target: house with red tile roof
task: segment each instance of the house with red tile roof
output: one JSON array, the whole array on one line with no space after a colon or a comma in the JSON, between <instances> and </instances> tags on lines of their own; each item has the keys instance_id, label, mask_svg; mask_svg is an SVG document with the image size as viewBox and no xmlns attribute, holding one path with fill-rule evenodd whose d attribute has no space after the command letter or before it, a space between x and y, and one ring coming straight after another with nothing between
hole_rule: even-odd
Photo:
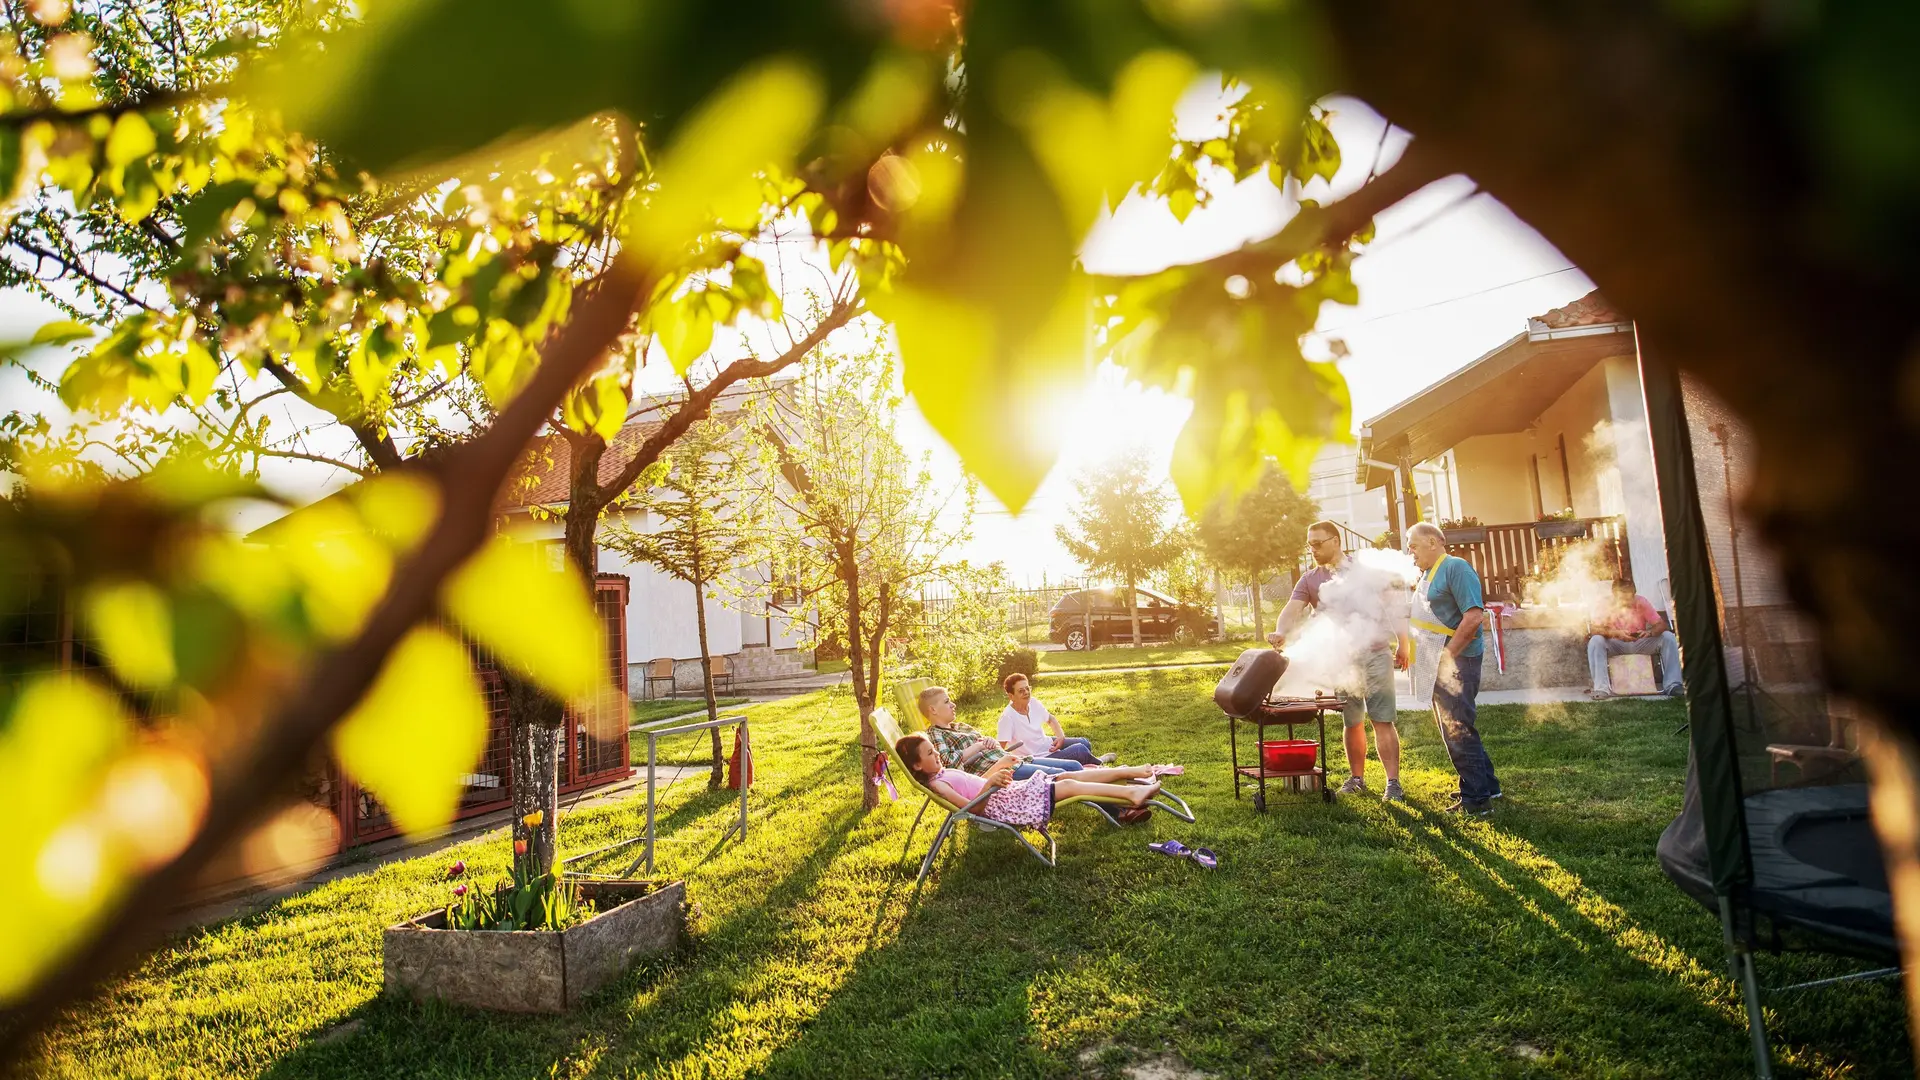
<instances>
[{"instance_id":1,"label":"house with red tile roof","mask_svg":"<svg viewBox=\"0 0 1920 1080\"><path fill-rule=\"evenodd\" d=\"M636 699L649 692L644 670L660 659L674 660L675 692L697 691L701 682L694 588L649 564L632 562L622 553L602 545L598 553L598 571L627 578L626 637L630 692ZM812 626L788 615L771 588L742 589L739 596L724 582L709 583L705 602L710 654L727 659L736 680L780 678L804 671L804 649L812 648ZM564 437L548 434L531 443L504 491L500 511L515 535L551 545L558 561L563 527L552 515L567 504L571 451ZM671 401L641 401L609 445L597 468L601 483L611 482L634 457L672 406ZM608 511L636 531L645 531L653 524L644 508ZM714 405L719 418L737 410L751 391L741 389L724 394ZM651 693L666 694L666 685L655 682ZM762 567L759 580L766 581L771 569Z\"/></svg>"}]
</instances>

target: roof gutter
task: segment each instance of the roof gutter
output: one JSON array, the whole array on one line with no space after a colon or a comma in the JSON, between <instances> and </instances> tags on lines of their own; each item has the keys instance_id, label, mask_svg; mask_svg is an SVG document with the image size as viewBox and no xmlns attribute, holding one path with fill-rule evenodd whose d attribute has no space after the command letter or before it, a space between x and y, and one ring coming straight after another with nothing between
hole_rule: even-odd
<instances>
[{"instance_id":1,"label":"roof gutter","mask_svg":"<svg viewBox=\"0 0 1920 1080\"><path fill-rule=\"evenodd\" d=\"M1633 330L1633 323L1628 321L1538 331L1530 330L1526 334L1528 341L1539 342L1578 338L1628 332Z\"/></svg>"}]
</instances>

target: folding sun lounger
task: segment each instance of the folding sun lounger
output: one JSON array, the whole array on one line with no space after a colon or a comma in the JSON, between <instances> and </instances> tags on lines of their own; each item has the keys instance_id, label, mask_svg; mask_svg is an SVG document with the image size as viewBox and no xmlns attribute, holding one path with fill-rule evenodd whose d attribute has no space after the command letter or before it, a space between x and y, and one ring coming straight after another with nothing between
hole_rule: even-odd
<instances>
[{"instance_id":1,"label":"folding sun lounger","mask_svg":"<svg viewBox=\"0 0 1920 1080\"><path fill-rule=\"evenodd\" d=\"M1036 858L1051 868L1056 862L1056 841L1050 829L1041 831L1047 843L1045 852L1029 840L1022 828L983 815L977 812L996 790L990 788L965 805L955 804L919 781L919 777L902 765L903 770L926 797L909 831L901 856L904 861L920 823L929 807L936 804L948 812L921 864L914 890L915 899L929 874L942 847L957 826L968 823L987 831L1002 831L1011 835ZM1057 800L1055 810L1072 805L1085 805L1110 825L1120 826L1112 807L1128 805L1124 798L1076 796ZM1186 802L1163 787L1145 807L1189 823L1196 819ZM888 754L904 733L886 709L875 709L871 718L876 734L884 743Z\"/></svg>"}]
</instances>

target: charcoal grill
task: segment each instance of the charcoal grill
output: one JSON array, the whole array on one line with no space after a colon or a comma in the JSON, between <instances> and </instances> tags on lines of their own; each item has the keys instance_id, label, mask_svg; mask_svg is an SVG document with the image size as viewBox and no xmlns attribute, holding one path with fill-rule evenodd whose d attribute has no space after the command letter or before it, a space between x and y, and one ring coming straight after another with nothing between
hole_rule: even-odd
<instances>
[{"instance_id":1,"label":"charcoal grill","mask_svg":"<svg viewBox=\"0 0 1920 1080\"><path fill-rule=\"evenodd\" d=\"M1326 783L1327 761L1326 713L1344 709L1345 700L1337 695L1317 694L1311 697L1283 696L1269 697L1244 718L1229 716L1231 749L1236 799L1241 797L1243 780L1252 780L1256 786L1252 802L1258 812L1266 811L1266 786L1269 779L1282 780L1290 787L1306 790L1317 788L1324 802L1331 802L1334 796ZM1286 727L1286 739L1294 739L1296 726L1317 727L1318 762L1306 769L1275 771L1266 770L1262 747L1268 740L1267 729L1276 725ZM1242 765L1238 755L1238 725L1242 722L1253 724L1255 735L1252 766Z\"/></svg>"}]
</instances>

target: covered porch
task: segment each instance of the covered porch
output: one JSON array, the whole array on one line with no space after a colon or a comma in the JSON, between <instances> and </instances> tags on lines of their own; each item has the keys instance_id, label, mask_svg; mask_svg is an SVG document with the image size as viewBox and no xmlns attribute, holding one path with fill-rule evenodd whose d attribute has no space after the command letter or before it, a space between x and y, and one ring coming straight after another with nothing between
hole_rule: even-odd
<instances>
[{"instance_id":1,"label":"covered porch","mask_svg":"<svg viewBox=\"0 0 1920 1080\"><path fill-rule=\"evenodd\" d=\"M1488 688L1571 686L1586 681L1584 648L1588 612L1616 580L1629 583L1663 612L1669 609L1667 561L1632 325L1593 295L1527 321L1526 329L1446 378L1369 419L1362 430L1356 480L1367 489L1385 489L1391 530L1400 536L1415 521L1432 521L1446 530L1449 551L1474 565L1488 600L1505 603L1509 670L1498 677L1489 665Z\"/></svg>"}]
</instances>

